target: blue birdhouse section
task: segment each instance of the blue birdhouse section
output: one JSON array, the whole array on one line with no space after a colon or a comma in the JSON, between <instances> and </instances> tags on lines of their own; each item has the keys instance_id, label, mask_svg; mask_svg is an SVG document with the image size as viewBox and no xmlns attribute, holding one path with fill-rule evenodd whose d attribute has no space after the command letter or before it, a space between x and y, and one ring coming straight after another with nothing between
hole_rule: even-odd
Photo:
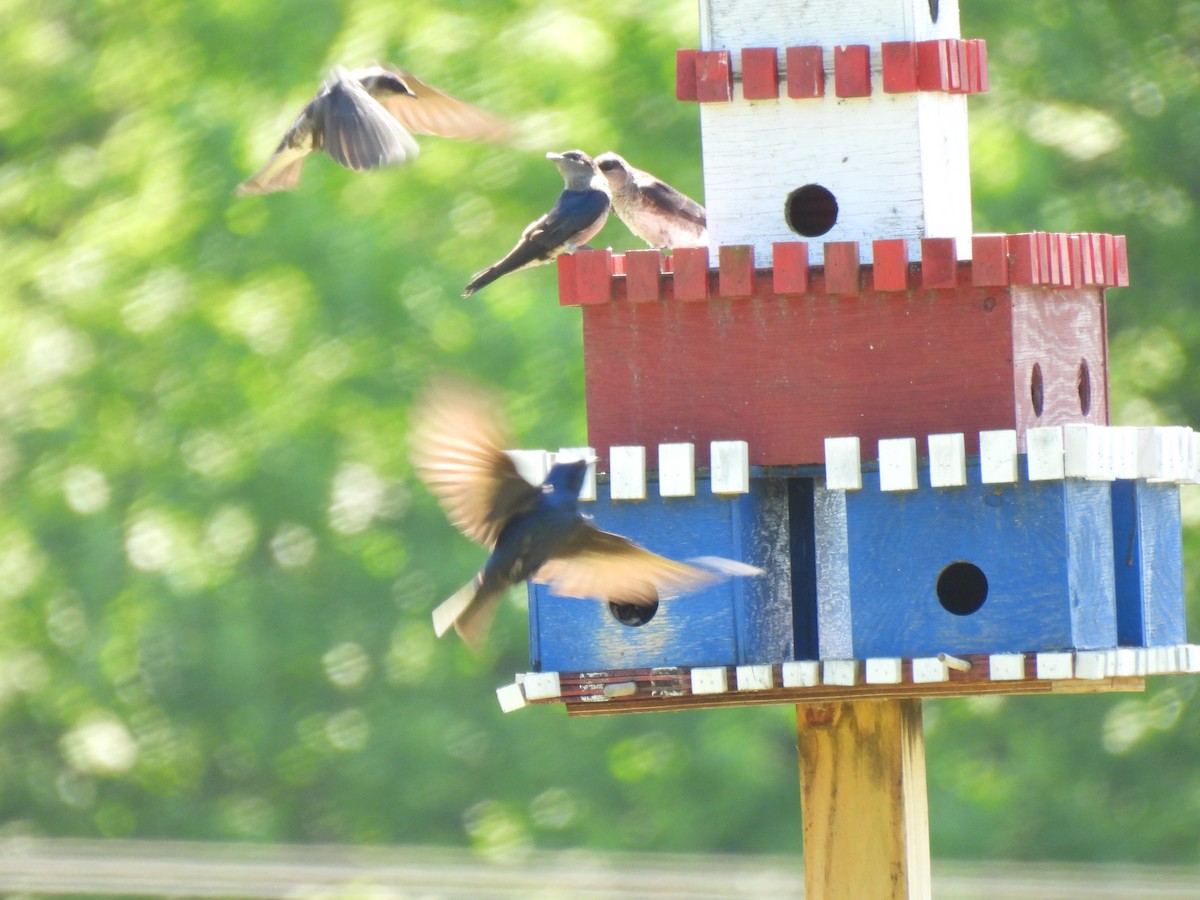
<instances>
[{"instance_id":1,"label":"blue birdhouse section","mask_svg":"<svg viewBox=\"0 0 1200 900\"><path fill-rule=\"evenodd\" d=\"M1112 563L1113 502L1110 483L1070 479L981 485L976 461L971 462L965 486L935 489L924 485L913 491L879 491L879 473L864 471L862 491L830 491L819 485L815 492L818 648L822 658L910 657L952 653L994 653L1115 647L1118 634L1117 593Z\"/></svg>"},{"instance_id":2,"label":"blue birdhouse section","mask_svg":"<svg viewBox=\"0 0 1200 900\"><path fill-rule=\"evenodd\" d=\"M1178 484L1121 480L1112 483L1113 528L1118 639L1121 646L1146 647L1186 644L1180 499Z\"/></svg>"},{"instance_id":3,"label":"blue birdhouse section","mask_svg":"<svg viewBox=\"0 0 1200 900\"><path fill-rule=\"evenodd\" d=\"M620 609L595 600L555 596L546 585L529 585L531 665L535 671L586 671L679 666L714 666L769 662L792 658L795 637L793 632L788 484L785 480L751 479L749 492L732 496L712 495L707 482L697 477L695 497L661 498L651 489L644 501L611 501L608 484L599 484L597 502L580 505L598 527L628 537L654 552L679 560L703 556L717 556L749 563L767 571L761 576L730 578L684 596L663 600L647 621L638 623L637 609Z\"/></svg>"}]
</instances>

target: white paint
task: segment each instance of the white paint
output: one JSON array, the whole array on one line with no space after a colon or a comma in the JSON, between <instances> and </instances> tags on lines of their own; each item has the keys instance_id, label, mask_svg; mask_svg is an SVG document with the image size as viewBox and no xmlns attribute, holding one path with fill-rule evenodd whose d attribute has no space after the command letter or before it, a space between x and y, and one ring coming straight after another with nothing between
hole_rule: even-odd
<instances>
[{"instance_id":1,"label":"white paint","mask_svg":"<svg viewBox=\"0 0 1200 900\"><path fill-rule=\"evenodd\" d=\"M1107 427L1088 424L1070 424L1063 427L1064 463L1064 473L1067 477L1094 480L1113 480L1112 442L1111 436Z\"/></svg>"},{"instance_id":2,"label":"white paint","mask_svg":"<svg viewBox=\"0 0 1200 900\"><path fill-rule=\"evenodd\" d=\"M695 446L691 443L667 443L658 445L658 475L660 497L683 497L695 495Z\"/></svg>"},{"instance_id":3,"label":"white paint","mask_svg":"<svg viewBox=\"0 0 1200 900\"><path fill-rule=\"evenodd\" d=\"M1186 662L1182 670L1192 673L1196 673L1200 672L1200 645L1184 645L1184 649L1186 656Z\"/></svg>"},{"instance_id":4,"label":"white paint","mask_svg":"<svg viewBox=\"0 0 1200 900\"><path fill-rule=\"evenodd\" d=\"M550 465L550 455L544 450L518 450L505 450L506 455L512 460L518 472L526 481L535 486L540 486L544 481L548 473Z\"/></svg>"},{"instance_id":5,"label":"white paint","mask_svg":"<svg viewBox=\"0 0 1200 900\"><path fill-rule=\"evenodd\" d=\"M740 494L749 492L749 469L748 444L744 441L712 441L710 447L710 457L711 487L713 494Z\"/></svg>"},{"instance_id":6,"label":"white paint","mask_svg":"<svg viewBox=\"0 0 1200 900\"><path fill-rule=\"evenodd\" d=\"M1135 648L1118 648L1116 652L1116 669L1115 674L1119 677L1133 677L1145 673L1138 653Z\"/></svg>"},{"instance_id":7,"label":"white paint","mask_svg":"<svg viewBox=\"0 0 1200 900\"><path fill-rule=\"evenodd\" d=\"M965 437L963 433L935 434L928 436L930 482L932 487L950 487L966 485Z\"/></svg>"},{"instance_id":8,"label":"white paint","mask_svg":"<svg viewBox=\"0 0 1200 900\"><path fill-rule=\"evenodd\" d=\"M1101 679L1107 676L1109 664L1109 655L1107 651L1099 650L1077 651L1075 661L1075 676L1080 679L1093 680Z\"/></svg>"},{"instance_id":9,"label":"white paint","mask_svg":"<svg viewBox=\"0 0 1200 900\"><path fill-rule=\"evenodd\" d=\"M551 699L561 696L561 688L559 672L534 672L525 674L522 685L526 699L530 701L542 699Z\"/></svg>"},{"instance_id":10,"label":"white paint","mask_svg":"<svg viewBox=\"0 0 1200 900\"><path fill-rule=\"evenodd\" d=\"M983 431L979 433L980 449L981 482L985 484L1016 483L1018 476L1017 453L1017 435L1014 429Z\"/></svg>"},{"instance_id":11,"label":"white paint","mask_svg":"<svg viewBox=\"0 0 1200 900\"><path fill-rule=\"evenodd\" d=\"M773 685L773 674L772 665L760 664L752 665L738 665L736 671L737 690L742 691L750 691L771 689Z\"/></svg>"},{"instance_id":12,"label":"white paint","mask_svg":"<svg viewBox=\"0 0 1200 900\"><path fill-rule=\"evenodd\" d=\"M852 686L858 684L860 676L861 661L853 659L830 659L822 661L822 680L825 685Z\"/></svg>"},{"instance_id":13,"label":"white paint","mask_svg":"<svg viewBox=\"0 0 1200 900\"><path fill-rule=\"evenodd\" d=\"M949 680L949 667L941 660L936 657L922 657L911 660L913 682L919 684L944 682Z\"/></svg>"},{"instance_id":14,"label":"white paint","mask_svg":"<svg viewBox=\"0 0 1200 900\"><path fill-rule=\"evenodd\" d=\"M875 44L885 41L916 40L960 37L958 0L940 0L938 22L932 22L928 0L863 0L853 3L800 2L796 0L760 0L751 4L741 0L700 0L700 46L704 49L756 47L782 47L793 45Z\"/></svg>"},{"instance_id":15,"label":"white paint","mask_svg":"<svg viewBox=\"0 0 1200 900\"><path fill-rule=\"evenodd\" d=\"M916 438L895 438L893 439L881 439L878 443L880 487L882 491L902 491L918 489Z\"/></svg>"},{"instance_id":16,"label":"white paint","mask_svg":"<svg viewBox=\"0 0 1200 900\"><path fill-rule=\"evenodd\" d=\"M824 440L826 488L830 490L860 490L862 485L860 437L852 437L829 437Z\"/></svg>"},{"instance_id":17,"label":"white paint","mask_svg":"<svg viewBox=\"0 0 1200 900\"><path fill-rule=\"evenodd\" d=\"M644 500L646 496L645 446L617 446L610 448L610 495L612 500Z\"/></svg>"},{"instance_id":18,"label":"white paint","mask_svg":"<svg viewBox=\"0 0 1200 900\"><path fill-rule=\"evenodd\" d=\"M865 662L865 682L869 684L899 684L902 679L902 660L898 658L868 658Z\"/></svg>"},{"instance_id":19,"label":"white paint","mask_svg":"<svg viewBox=\"0 0 1200 900\"><path fill-rule=\"evenodd\" d=\"M1025 659L1024 654L1016 653L989 655L989 678L994 681L1002 681L1023 680L1025 676Z\"/></svg>"},{"instance_id":20,"label":"white paint","mask_svg":"<svg viewBox=\"0 0 1200 900\"><path fill-rule=\"evenodd\" d=\"M812 660L788 661L783 663L781 667L781 675L782 683L785 688L801 688L818 686L820 682L820 662Z\"/></svg>"},{"instance_id":21,"label":"white paint","mask_svg":"<svg viewBox=\"0 0 1200 900\"><path fill-rule=\"evenodd\" d=\"M1133 426L1111 426L1108 428L1111 447L1112 471L1114 478L1123 479L1133 479L1138 477L1138 428Z\"/></svg>"},{"instance_id":22,"label":"white paint","mask_svg":"<svg viewBox=\"0 0 1200 900\"><path fill-rule=\"evenodd\" d=\"M608 683L604 685L603 692L604 699L616 699L636 695L638 691L638 686L635 681L626 682Z\"/></svg>"},{"instance_id":23,"label":"white paint","mask_svg":"<svg viewBox=\"0 0 1200 900\"><path fill-rule=\"evenodd\" d=\"M845 491L829 490L817 483L814 488L814 506L815 558L817 578L817 610L818 654L823 659L850 658L853 654L853 636L849 580L849 558L846 497Z\"/></svg>"},{"instance_id":24,"label":"white paint","mask_svg":"<svg viewBox=\"0 0 1200 900\"><path fill-rule=\"evenodd\" d=\"M1062 427L1056 426L1026 429L1026 434L1028 480L1034 481L1063 479L1065 476Z\"/></svg>"},{"instance_id":25,"label":"white paint","mask_svg":"<svg viewBox=\"0 0 1200 900\"><path fill-rule=\"evenodd\" d=\"M561 448L555 456L553 462L568 462L581 459L587 460L589 464L583 485L579 495L579 501L596 501L596 454L594 448L588 447L578 447L576 448Z\"/></svg>"},{"instance_id":26,"label":"white paint","mask_svg":"<svg viewBox=\"0 0 1200 900\"><path fill-rule=\"evenodd\" d=\"M753 246L759 265L773 265L773 242L808 239L810 263L822 264L825 241L858 241L861 261L868 263L873 239L906 239L909 258L919 259L921 237L954 237L960 258L970 257L972 228L965 96L926 92L883 94L876 75L873 95L868 98L836 99L832 75L829 70L824 98L792 100L784 95L779 100L744 101L740 83L735 84L733 103L700 103L701 130L710 258L715 266L718 245L744 244ZM791 191L808 184L818 184L832 193L838 205L837 223L825 234L807 238L792 230L785 219L785 204ZM873 67L878 71L880 47L871 48Z\"/></svg>"},{"instance_id":27,"label":"white paint","mask_svg":"<svg viewBox=\"0 0 1200 900\"><path fill-rule=\"evenodd\" d=\"M519 684L513 683L501 687L496 690L497 698L503 713L509 713L528 706L523 690Z\"/></svg>"},{"instance_id":28,"label":"white paint","mask_svg":"<svg viewBox=\"0 0 1200 900\"><path fill-rule=\"evenodd\" d=\"M722 667L703 667L691 669L691 689L693 694L711 694L724 693L728 690L726 669Z\"/></svg>"},{"instance_id":29,"label":"white paint","mask_svg":"<svg viewBox=\"0 0 1200 900\"><path fill-rule=\"evenodd\" d=\"M1191 454L1192 430L1184 426L1166 426L1140 429L1139 454L1145 449L1146 457L1144 464L1140 461L1139 466L1142 476L1153 481L1187 481L1191 472Z\"/></svg>"},{"instance_id":30,"label":"white paint","mask_svg":"<svg viewBox=\"0 0 1200 900\"><path fill-rule=\"evenodd\" d=\"M1073 675L1073 654L1069 652L1044 652L1036 654L1036 678L1040 680L1058 680L1071 679Z\"/></svg>"}]
</instances>

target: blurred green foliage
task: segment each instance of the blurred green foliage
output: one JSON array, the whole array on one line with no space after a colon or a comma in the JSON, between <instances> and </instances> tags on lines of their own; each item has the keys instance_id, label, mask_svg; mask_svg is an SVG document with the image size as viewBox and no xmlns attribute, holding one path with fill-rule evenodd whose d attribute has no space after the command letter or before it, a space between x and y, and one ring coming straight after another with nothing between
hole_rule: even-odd
<instances>
[{"instance_id":1,"label":"blurred green foliage","mask_svg":"<svg viewBox=\"0 0 1200 900\"><path fill-rule=\"evenodd\" d=\"M434 370L453 369L502 386L524 446L576 446L585 440L578 314L557 308L553 266L514 275L468 302L457 297L471 273L502 254L560 190L546 149L617 150L696 197L702 196L696 107L673 101L674 49L697 44L695 3L673 0L431 2L206 0L0 0L0 677L0 827L3 833L309 841L467 843L499 855L534 846L795 852L800 844L794 725L788 708L571 721L552 708L501 717L492 689L528 666L520 596L504 611L483 658L432 636L428 611L481 561L410 476L404 425L411 394ZM976 230L1096 230L1129 234L1133 287L1111 294L1113 420L1200 424L1200 323L1193 292L1200 143L1200 2L965 2L964 33L989 39L993 92L970 101ZM1145 695L927 703L933 850L940 856L1190 861L1200 856L1200 718L1193 679L1159 679ZM501 149L424 138L421 159L401 169L357 176L317 157L294 193L236 200L231 189L261 163L331 64L392 60L458 95L521 121L519 141ZM1196 614L1200 499L1186 496L1189 595ZM614 219L598 240L624 250L638 245Z\"/></svg>"}]
</instances>

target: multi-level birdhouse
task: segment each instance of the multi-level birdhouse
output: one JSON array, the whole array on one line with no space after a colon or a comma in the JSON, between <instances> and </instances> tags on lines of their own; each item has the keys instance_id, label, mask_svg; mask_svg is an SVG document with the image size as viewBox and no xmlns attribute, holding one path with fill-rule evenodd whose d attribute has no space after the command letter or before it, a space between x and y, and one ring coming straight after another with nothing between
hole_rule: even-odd
<instances>
[{"instance_id":1,"label":"multi-level birdhouse","mask_svg":"<svg viewBox=\"0 0 1200 900\"><path fill-rule=\"evenodd\" d=\"M1200 648L1186 644L1178 484L1200 478L1200 442L1190 429L1110 427L1105 289L1128 284L1125 238L1101 233L972 234L967 137L967 97L988 88L986 46L960 37L957 3L922 0L835 2L701 0L701 49L677 52L677 98L700 106L709 247L659 251L583 251L558 259L560 303L582 315L589 442L599 462L593 514L597 524L674 558L715 555L752 562L766 571L636 611L530 590L531 671L499 693L507 709L534 700L563 702L576 714L804 698L1134 688L1146 673L1200 670Z\"/></svg>"}]
</instances>

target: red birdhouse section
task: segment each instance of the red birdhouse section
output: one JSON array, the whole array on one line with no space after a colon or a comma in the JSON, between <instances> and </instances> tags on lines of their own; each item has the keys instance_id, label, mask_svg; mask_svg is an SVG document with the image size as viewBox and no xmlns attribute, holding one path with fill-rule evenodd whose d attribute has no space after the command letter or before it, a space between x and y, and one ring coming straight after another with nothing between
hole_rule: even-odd
<instances>
[{"instance_id":1,"label":"red birdhouse section","mask_svg":"<svg viewBox=\"0 0 1200 900\"><path fill-rule=\"evenodd\" d=\"M810 266L805 242L775 245L775 269L756 269L750 247L720 247L717 269L710 269L706 248L678 249L670 259L653 250L612 258L607 251L584 251L558 259L563 304L582 306L590 444L603 452L610 446L695 442L701 457L710 442L735 437L748 441L754 466L820 464L825 436L859 434L867 446L890 436L1015 429L1020 439L1029 427L1109 421L1103 290L1127 271L1122 241L1108 235L1030 235L977 235L978 262L959 263L953 239L925 239L920 260L909 262L903 240L876 241L872 265L862 265L856 242L826 243L824 266Z\"/></svg>"}]
</instances>

